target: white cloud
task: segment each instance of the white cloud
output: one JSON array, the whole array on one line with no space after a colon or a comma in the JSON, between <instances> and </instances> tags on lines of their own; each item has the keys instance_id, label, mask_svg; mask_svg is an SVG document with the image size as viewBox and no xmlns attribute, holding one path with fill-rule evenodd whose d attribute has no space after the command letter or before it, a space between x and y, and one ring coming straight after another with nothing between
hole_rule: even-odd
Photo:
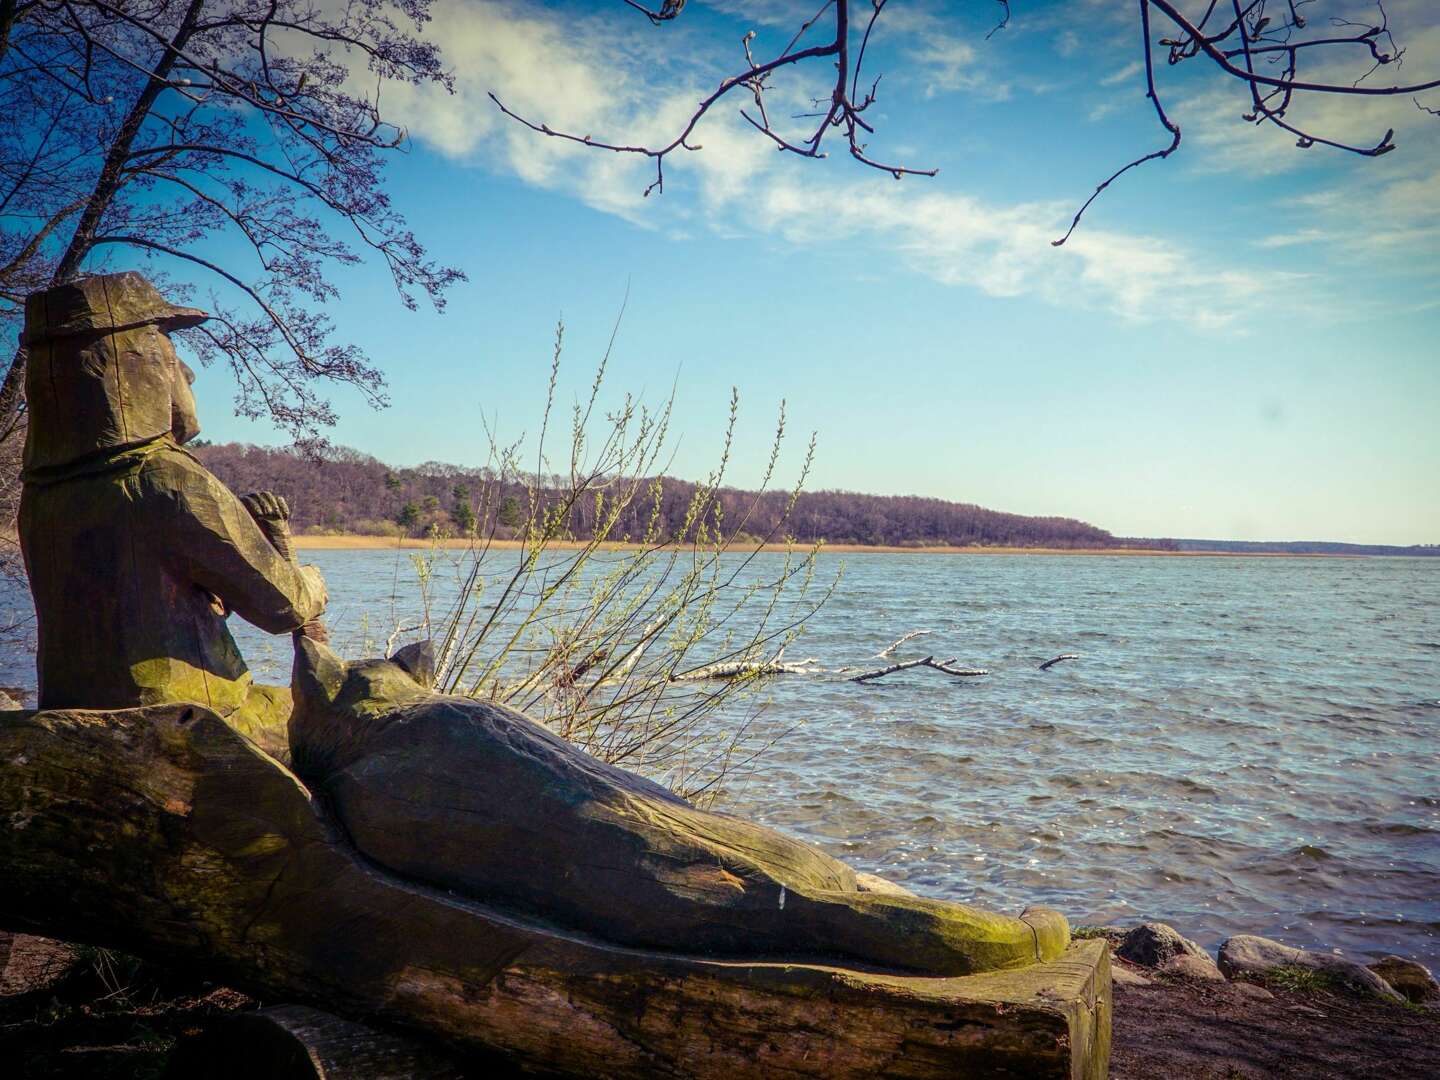
<instances>
[{"instance_id":1,"label":"white cloud","mask_svg":"<svg viewBox=\"0 0 1440 1080\"><path fill-rule=\"evenodd\" d=\"M496 165L535 185L566 190L596 208L638 219L645 187L654 176L654 162L640 154L603 152L532 131L502 114L488 95L493 92L514 114L563 132L619 145L660 146L679 132L701 96L721 77L696 65L678 65L672 57L704 51L690 48L684 27L659 37L645 20L628 20L500 0L458 0L436 8L429 34L443 46L445 61L456 77L454 95L433 87L387 89L389 111L402 118L413 136L448 157ZM758 157L764 148L728 136L718 125L708 123L701 139L719 152L704 155L703 173L721 198L747 157ZM703 155L681 154L693 166Z\"/></svg>"},{"instance_id":2,"label":"white cloud","mask_svg":"<svg viewBox=\"0 0 1440 1080\"><path fill-rule=\"evenodd\" d=\"M1266 289L1298 281L1297 275L1266 275L1211 265L1169 240L1091 228L1079 232L1060 250L1051 246L1073 208L1058 204L1035 203L998 206L970 196L927 191L885 180L862 181L824 188L787 179L768 185L760 200L760 222L789 243L806 244L877 240L900 255L912 270L945 284L968 287L999 298L1033 297L1059 307L1097 307L1131 320L1167 320L1207 329L1233 328L1254 312Z\"/></svg>"}]
</instances>

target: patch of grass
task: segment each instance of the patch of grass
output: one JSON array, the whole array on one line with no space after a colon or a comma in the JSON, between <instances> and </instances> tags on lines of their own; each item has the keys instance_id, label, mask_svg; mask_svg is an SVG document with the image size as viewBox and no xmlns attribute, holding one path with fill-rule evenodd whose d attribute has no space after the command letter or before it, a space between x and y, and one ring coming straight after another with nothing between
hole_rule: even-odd
<instances>
[{"instance_id":1,"label":"patch of grass","mask_svg":"<svg viewBox=\"0 0 1440 1080\"><path fill-rule=\"evenodd\" d=\"M1335 992L1343 988L1339 979L1331 973L1315 969L1293 965L1282 965L1264 973L1261 980L1271 989L1309 994L1324 992Z\"/></svg>"},{"instance_id":2,"label":"patch of grass","mask_svg":"<svg viewBox=\"0 0 1440 1080\"><path fill-rule=\"evenodd\" d=\"M98 1008L123 1012L137 1004L132 997L140 982L144 965L139 958L113 950L83 945L76 950L82 962L89 965L94 980L97 984L100 992L91 1004Z\"/></svg>"},{"instance_id":3,"label":"patch of grass","mask_svg":"<svg viewBox=\"0 0 1440 1080\"><path fill-rule=\"evenodd\" d=\"M1398 1001L1387 1002L1394 1007L1425 1018L1440 1024L1440 1011L1420 1003L1411 1001L1403 998Z\"/></svg>"}]
</instances>

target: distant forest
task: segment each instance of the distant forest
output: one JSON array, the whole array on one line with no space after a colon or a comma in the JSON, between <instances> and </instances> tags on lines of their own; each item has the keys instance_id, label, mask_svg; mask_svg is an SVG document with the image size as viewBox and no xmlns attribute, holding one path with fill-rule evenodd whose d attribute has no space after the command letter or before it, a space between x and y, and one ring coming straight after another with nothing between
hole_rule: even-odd
<instances>
[{"instance_id":1,"label":"distant forest","mask_svg":"<svg viewBox=\"0 0 1440 1080\"><path fill-rule=\"evenodd\" d=\"M505 486L482 507L477 497L494 486L494 473L431 462L412 468L392 468L372 457L346 448L331 448L318 462L288 449L198 442L190 447L208 468L235 492L272 489L289 499L296 531L311 532L424 536L438 529L457 536L476 530L506 538L523 525L527 495L519 483ZM788 522L780 524L789 493L766 492L745 526L746 536L899 547L982 546L1089 548L1143 547L1173 551L1174 541L1117 538L1103 529L1070 518L1015 515L966 504L913 496L877 496L838 491L802 492ZM663 477L662 530L667 537L680 531L696 484ZM652 503L637 499L610 538L642 537L650 519ZM726 522L738 522L754 493L727 489L720 494ZM594 509L581 506L570 524L576 538L589 538Z\"/></svg>"}]
</instances>

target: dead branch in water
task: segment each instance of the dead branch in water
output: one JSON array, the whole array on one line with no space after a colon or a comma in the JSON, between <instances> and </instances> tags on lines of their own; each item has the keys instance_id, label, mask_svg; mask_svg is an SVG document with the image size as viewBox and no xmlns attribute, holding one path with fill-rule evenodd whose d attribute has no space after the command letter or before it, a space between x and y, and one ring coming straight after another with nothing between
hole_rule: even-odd
<instances>
[{"instance_id":1,"label":"dead branch in water","mask_svg":"<svg viewBox=\"0 0 1440 1080\"><path fill-rule=\"evenodd\" d=\"M670 675L671 682L683 682L707 680L723 680L785 674L807 675L824 673L825 669L816 667L820 662L818 658L809 658L796 662L784 661L785 646L782 646L771 658L758 660L753 659L753 652L736 660L721 660L690 670Z\"/></svg>"},{"instance_id":2,"label":"dead branch in water","mask_svg":"<svg viewBox=\"0 0 1440 1080\"><path fill-rule=\"evenodd\" d=\"M932 630L918 629L906 634L875 655L872 659L888 659L900 646L917 637L931 634Z\"/></svg>"},{"instance_id":3,"label":"dead branch in water","mask_svg":"<svg viewBox=\"0 0 1440 1080\"><path fill-rule=\"evenodd\" d=\"M988 676L989 671L985 669L960 669L952 666L957 658L952 657L944 661L936 661L933 655L915 660L896 663L888 667L852 677L849 681L859 683L866 683L901 671L923 666L933 668L949 675L960 677Z\"/></svg>"},{"instance_id":4,"label":"dead branch in water","mask_svg":"<svg viewBox=\"0 0 1440 1080\"><path fill-rule=\"evenodd\" d=\"M1068 653L1057 656L1041 664L1039 670L1044 671L1063 661L1074 660L1079 659L1079 654Z\"/></svg>"},{"instance_id":5,"label":"dead branch in water","mask_svg":"<svg viewBox=\"0 0 1440 1080\"><path fill-rule=\"evenodd\" d=\"M766 661L752 661L746 660L715 663L673 676L671 681L679 682L790 674L821 674L824 669L815 667L820 663L819 658L809 658L796 662L786 662L777 657Z\"/></svg>"}]
</instances>

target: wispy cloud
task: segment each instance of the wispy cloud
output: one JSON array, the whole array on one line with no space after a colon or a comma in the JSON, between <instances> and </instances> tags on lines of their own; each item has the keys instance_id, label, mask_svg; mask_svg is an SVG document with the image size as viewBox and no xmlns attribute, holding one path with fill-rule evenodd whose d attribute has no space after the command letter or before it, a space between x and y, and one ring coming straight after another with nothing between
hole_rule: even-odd
<instances>
[{"instance_id":1,"label":"wispy cloud","mask_svg":"<svg viewBox=\"0 0 1440 1080\"><path fill-rule=\"evenodd\" d=\"M1297 245L1318 243L1331 239L1331 235L1319 229L1307 228L1291 233L1273 234L1260 238L1254 242L1254 246L1262 249L1271 250L1292 247Z\"/></svg>"},{"instance_id":2,"label":"wispy cloud","mask_svg":"<svg viewBox=\"0 0 1440 1080\"><path fill-rule=\"evenodd\" d=\"M1101 79L1100 84L1104 86L1112 86L1135 79L1144 69L1143 63L1137 60L1126 65L1112 74Z\"/></svg>"},{"instance_id":3,"label":"wispy cloud","mask_svg":"<svg viewBox=\"0 0 1440 1080\"><path fill-rule=\"evenodd\" d=\"M1002 206L965 195L897 190L896 184L878 181L823 188L786 181L769 185L760 202L762 224L789 243L817 244L873 238L895 253L912 270L944 284L966 287L1000 298L1033 298L1058 307L1101 307L1129 320L1164 320L1207 329L1234 328L1253 314L1267 289L1296 282L1300 275L1238 271L1208 262L1169 240L1098 229L1084 230L1059 251L1050 245L1071 208L1060 204L1033 203Z\"/></svg>"}]
</instances>

